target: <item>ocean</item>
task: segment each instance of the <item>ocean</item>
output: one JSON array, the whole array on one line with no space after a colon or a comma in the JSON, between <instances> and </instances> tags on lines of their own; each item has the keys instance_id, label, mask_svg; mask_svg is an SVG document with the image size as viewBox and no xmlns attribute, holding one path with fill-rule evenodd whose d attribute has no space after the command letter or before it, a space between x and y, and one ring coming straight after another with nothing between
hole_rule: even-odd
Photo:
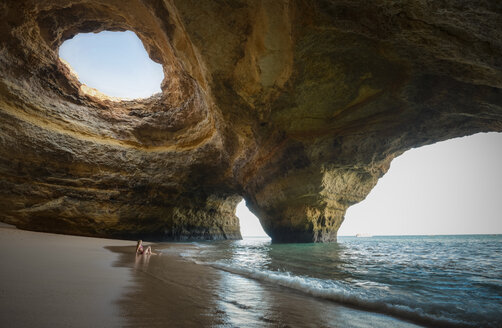
<instances>
[{"instance_id":1,"label":"ocean","mask_svg":"<svg viewBox=\"0 0 502 328\"><path fill-rule=\"evenodd\" d=\"M217 297L237 307L241 316L252 315L255 310L272 316L263 304L269 302L262 292L258 296L255 287L259 284L291 291L296 297L321 300L325 303L378 313L423 326L440 327L502 327L502 235L445 235L441 236L377 236L361 238L353 237L339 237L337 243L321 244L272 244L268 238L247 238L237 241L198 242L181 252L182 259L204 266L209 266L225 273L226 285L231 284L231 291L223 286L217 289ZM329 312L329 306L318 316L322 326L331 326ZM298 312L311 310L300 306ZM364 320L356 326L365 326ZM244 321L234 325L246 325Z\"/></svg>"}]
</instances>

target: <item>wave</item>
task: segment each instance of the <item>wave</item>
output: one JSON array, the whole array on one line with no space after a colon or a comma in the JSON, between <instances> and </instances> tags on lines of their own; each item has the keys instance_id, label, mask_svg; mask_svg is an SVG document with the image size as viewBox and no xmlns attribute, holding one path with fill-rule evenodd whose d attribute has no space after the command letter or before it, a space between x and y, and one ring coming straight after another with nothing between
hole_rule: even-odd
<instances>
[{"instance_id":1,"label":"wave","mask_svg":"<svg viewBox=\"0 0 502 328\"><path fill-rule=\"evenodd\" d=\"M390 315L397 318L424 325L438 327L477 327L478 325L471 323L446 317L447 313L439 314L441 313L429 313L411 302L409 300L407 305L405 300L387 300L373 296L373 300L370 295L365 295L361 293L359 288L352 288L334 285L326 286L326 281L310 277L292 275L291 273L265 270L259 270L245 267L241 267L221 262L206 262L194 260L191 254L179 254L197 264L210 266L216 269L222 270L230 273L296 290L315 297L333 301L337 303L359 309Z\"/></svg>"}]
</instances>

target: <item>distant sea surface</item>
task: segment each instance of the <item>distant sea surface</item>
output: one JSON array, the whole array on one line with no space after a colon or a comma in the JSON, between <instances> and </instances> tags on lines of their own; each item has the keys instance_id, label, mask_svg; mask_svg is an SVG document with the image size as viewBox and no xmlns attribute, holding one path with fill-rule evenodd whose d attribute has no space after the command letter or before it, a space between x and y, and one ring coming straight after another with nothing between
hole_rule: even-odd
<instances>
[{"instance_id":1,"label":"distant sea surface","mask_svg":"<svg viewBox=\"0 0 502 328\"><path fill-rule=\"evenodd\" d=\"M260 281L264 283L285 287L293 292L358 309L380 313L426 326L479 327L502 327L502 235L451 235L445 236L378 236L365 238L339 237L337 243L323 244L272 244L267 238L246 238L240 241L229 241L196 243L194 247L183 252L181 256L190 261L222 270L229 274ZM249 308L253 308L252 302L264 302L248 293L243 285L242 294L235 296Z\"/></svg>"}]
</instances>

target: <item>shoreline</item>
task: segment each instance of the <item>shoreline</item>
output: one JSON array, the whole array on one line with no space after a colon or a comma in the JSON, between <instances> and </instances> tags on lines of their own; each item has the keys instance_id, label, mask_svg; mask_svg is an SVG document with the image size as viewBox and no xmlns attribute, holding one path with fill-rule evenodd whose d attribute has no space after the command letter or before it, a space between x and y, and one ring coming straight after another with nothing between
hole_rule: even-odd
<instances>
[{"instance_id":1,"label":"shoreline","mask_svg":"<svg viewBox=\"0 0 502 328\"><path fill-rule=\"evenodd\" d=\"M108 247L111 251L119 253L120 256L115 265L131 268L137 285L135 290L123 299L123 306L129 310L129 317L135 325L145 324L145 315L135 307L137 300L142 300L148 310L147 321L149 327L169 327L173 326L188 327L378 327L384 328L399 327L421 327L419 324L378 312L363 309L312 296L301 291L234 273L208 265L198 264L181 256L181 253L198 247L190 243L152 244L152 250L161 252L162 256L153 256L148 259L132 262L127 247Z\"/></svg>"},{"instance_id":2,"label":"shoreline","mask_svg":"<svg viewBox=\"0 0 502 328\"><path fill-rule=\"evenodd\" d=\"M197 246L189 243L176 243L148 244L162 255L138 256L134 255L135 241L73 236L26 231L0 224L0 247L4 250L0 256L2 263L0 270L0 316L2 324L9 327L143 327L317 327L321 326L354 327L418 327L414 324L385 315L348 307L328 301L314 298L293 290L191 262L181 257L181 253ZM247 303L253 299L253 306Z\"/></svg>"}]
</instances>

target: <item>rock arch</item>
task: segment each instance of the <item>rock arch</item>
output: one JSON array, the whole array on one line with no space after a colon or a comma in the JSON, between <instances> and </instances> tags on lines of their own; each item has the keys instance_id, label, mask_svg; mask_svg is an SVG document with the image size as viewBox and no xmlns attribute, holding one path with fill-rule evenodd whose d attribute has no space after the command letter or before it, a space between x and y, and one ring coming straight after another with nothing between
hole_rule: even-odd
<instances>
[{"instance_id":1,"label":"rock arch","mask_svg":"<svg viewBox=\"0 0 502 328\"><path fill-rule=\"evenodd\" d=\"M351 1L242 1L238 2L137 0L120 1L28 0L0 3L0 220L28 229L96 236L161 239L216 238L240 238L235 208L242 194L274 241L333 241L347 208L363 199L389 167L390 160L409 148L482 131L502 131L502 13L498 1L458 4L452 1L430 4L418 1L402 3ZM165 76L161 95L138 101L114 101L85 93L56 55L59 44L80 32L96 32L104 30L132 30L141 38L151 58L163 65Z\"/></svg>"}]
</instances>

